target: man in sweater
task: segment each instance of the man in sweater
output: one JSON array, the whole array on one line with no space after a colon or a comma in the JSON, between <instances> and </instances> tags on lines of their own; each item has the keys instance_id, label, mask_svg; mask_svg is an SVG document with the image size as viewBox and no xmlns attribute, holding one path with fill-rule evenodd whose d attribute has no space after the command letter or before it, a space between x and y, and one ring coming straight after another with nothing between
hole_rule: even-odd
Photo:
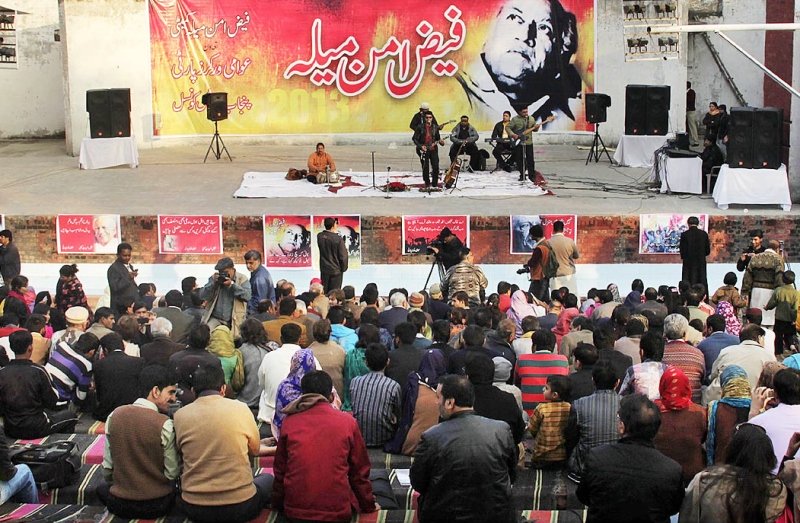
<instances>
[{"instance_id":1,"label":"man in sweater","mask_svg":"<svg viewBox=\"0 0 800 523\"><path fill-rule=\"evenodd\" d=\"M174 417L175 441L184 463L181 478L181 494L177 501L178 508L191 520L200 523L225 521L231 523L248 521L256 517L269 502L272 488L272 476L265 474L253 478L250 458L267 452L266 445L260 441L258 428L247 405L236 400L225 398L226 388L223 368L204 364L194 372L192 388L196 398L193 403L178 410Z\"/></svg>"},{"instance_id":2,"label":"man in sweater","mask_svg":"<svg viewBox=\"0 0 800 523\"><path fill-rule=\"evenodd\" d=\"M705 357L701 351L687 343L685 338L688 327L688 320L680 314L670 314L664 319L664 336L667 341L662 362L680 368L686 375L689 380L692 390L692 400L699 405L701 398L701 384L706 374Z\"/></svg>"},{"instance_id":3,"label":"man in sweater","mask_svg":"<svg viewBox=\"0 0 800 523\"><path fill-rule=\"evenodd\" d=\"M470 307L476 307L480 305L482 301L482 297L488 284L488 281L481 268L474 264L474 258L469 248L463 247L461 253L461 261L448 269L442 281L441 286L442 292L448 296L448 300L452 303L453 297L457 292L462 291L466 292L469 298L469 303Z\"/></svg>"},{"instance_id":4,"label":"man in sweater","mask_svg":"<svg viewBox=\"0 0 800 523\"><path fill-rule=\"evenodd\" d=\"M343 274L348 270L348 252L344 240L338 233L338 218L326 217L323 222L325 229L317 235L321 276L324 288L325 294L334 289L341 289L343 281Z\"/></svg>"},{"instance_id":5,"label":"man in sweater","mask_svg":"<svg viewBox=\"0 0 800 523\"><path fill-rule=\"evenodd\" d=\"M105 427L106 441L102 466L107 482L97 486L97 495L113 514L121 518L136 519L155 519L166 515L173 505L176 491L176 481L180 473L179 459L175 445L175 436L172 420L166 415L171 405L175 402L176 380L170 377L167 368L161 365L150 365L142 370L139 381L140 386L139 397L133 404L119 407L108 416Z\"/></svg>"},{"instance_id":6,"label":"man in sweater","mask_svg":"<svg viewBox=\"0 0 800 523\"><path fill-rule=\"evenodd\" d=\"M553 233L549 241L552 250L552 254L555 255L558 261L558 269L555 277L550 280L550 288L557 289L567 286L572 294L578 295L578 290L577 281L575 275L576 271L575 260L579 258L579 253L575 241L564 235L564 221L558 220L553 223Z\"/></svg>"},{"instance_id":7,"label":"man in sweater","mask_svg":"<svg viewBox=\"0 0 800 523\"><path fill-rule=\"evenodd\" d=\"M793 343L796 332L795 324L797 317L797 312L800 305L800 295L795 287L795 273L791 271L785 271L782 276L783 286L776 288L765 307L765 311L775 309L775 320L774 329L776 336L774 351L776 356L791 351L790 347Z\"/></svg>"},{"instance_id":8,"label":"man in sweater","mask_svg":"<svg viewBox=\"0 0 800 523\"><path fill-rule=\"evenodd\" d=\"M522 391L523 407L529 415L533 412L538 404L544 401L544 388L548 377L553 375L568 376L568 362L564 355L554 354L555 336L551 331L537 330L533 337L534 353L520 355L517 360L516 371L516 382Z\"/></svg>"},{"instance_id":9,"label":"man in sweater","mask_svg":"<svg viewBox=\"0 0 800 523\"><path fill-rule=\"evenodd\" d=\"M774 289L783 284L781 275L785 268L782 253L780 253L780 243L776 240L770 240L767 249L763 252L752 256L747 266L743 278L741 295L748 297L748 306L752 308L759 308L763 309L762 318L762 326L774 326L774 312L763 310L772 295Z\"/></svg>"}]
</instances>

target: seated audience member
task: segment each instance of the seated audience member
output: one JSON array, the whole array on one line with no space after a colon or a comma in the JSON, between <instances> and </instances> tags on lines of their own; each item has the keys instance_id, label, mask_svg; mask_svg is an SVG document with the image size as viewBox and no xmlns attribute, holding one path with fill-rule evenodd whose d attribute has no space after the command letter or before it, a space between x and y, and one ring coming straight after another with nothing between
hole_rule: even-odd
<instances>
[{"instance_id":1,"label":"seated audience member","mask_svg":"<svg viewBox=\"0 0 800 523\"><path fill-rule=\"evenodd\" d=\"M433 342L429 338L431 335L430 331L431 329L424 312L418 309L416 310L411 310L408 315L408 322L414 325L417 330L413 344L414 347L423 351L430 347Z\"/></svg>"},{"instance_id":2,"label":"seated audience member","mask_svg":"<svg viewBox=\"0 0 800 523\"><path fill-rule=\"evenodd\" d=\"M128 314L120 317L116 323L114 332L122 337L124 348L124 353L133 357L140 357L141 353L139 343L137 343L138 339L142 334L140 331L140 325L137 316L132 314ZM145 326L149 329L149 323ZM141 304L136 304L140 306Z\"/></svg>"},{"instance_id":3,"label":"seated audience member","mask_svg":"<svg viewBox=\"0 0 800 523\"><path fill-rule=\"evenodd\" d=\"M769 438L760 427L745 422L737 429L730 442L728 454L722 465L709 468L697 474L688 486L679 515L679 522L698 523L707 521L717 523L755 522L759 521L774 522L783 514L786 507L787 489L772 472L777 465L773 448Z\"/></svg>"},{"instance_id":4,"label":"seated audience member","mask_svg":"<svg viewBox=\"0 0 800 523\"><path fill-rule=\"evenodd\" d=\"M261 388L258 382L258 370L264 358L271 350L263 326L262 321L255 318L248 318L241 325L240 332L242 339L242 344L239 349L242 354L244 366L244 385L237 395L236 399L248 405L252 412L257 416L261 392Z\"/></svg>"},{"instance_id":5,"label":"seated audience member","mask_svg":"<svg viewBox=\"0 0 800 523\"><path fill-rule=\"evenodd\" d=\"M664 327L664 334L667 341L665 345L662 361L668 365L676 366L681 369L689 380L692 390L692 401L699 404L701 397L701 384L705 375L705 359L702 352L685 341L686 332L689 327L687 318L680 314L670 314L665 318Z\"/></svg>"},{"instance_id":6,"label":"seated audience member","mask_svg":"<svg viewBox=\"0 0 800 523\"><path fill-rule=\"evenodd\" d=\"M562 337L561 343L559 347L559 353L565 356L571 363L573 359L573 352L579 343L593 344L593 327L592 322L589 318L578 316L571 323L570 332Z\"/></svg>"},{"instance_id":7,"label":"seated audience member","mask_svg":"<svg viewBox=\"0 0 800 523\"><path fill-rule=\"evenodd\" d=\"M174 354L182 350L186 347L185 342L177 343L171 338L172 322L165 317L156 317L151 324L151 334L154 339L150 342L145 344L140 347L140 357L144 360L146 365L153 364L159 364L164 366L168 366L170 357ZM188 333L184 338L188 339Z\"/></svg>"},{"instance_id":8,"label":"seated audience member","mask_svg":"<svg viewBox=\"0 0 800 523\"><path fill-rule=\"evenodd\" d=\"M67 409L56 411L58 398L49 374L44 368L30 361L33 343L31 334L25 330L19 330L9 334L9 343L15 358L0 370L0 413L3 417L5 434L10 438L21 439L41 438L54 433L72 433L77 422L77 417Z\"/></svg>"},{"instance_id":9,"label":"seated audience member","mask_svg":"<svg viewBox=\"0 0 800 523\"><path fill-rule=\"evenodd\" d=\"M236 349L233 335L230 329L224 325L217 325L211 332L208 347L208 351L219 359L221 363L229 390L228 391L229 397L234 397L242 387L244 382L244 371L241 353Z\"/></svg>"},{"instance_id":10,"label":"seated audience member","mask_svg":"<svg viewBox=\"0 0 800 523\"><path fill-rule=\"evenodd\" d=\"M763 346L764 340L764 329L757 325L749 324L741 330L739 337L741 343L727 347L721 350L713 366L709 375L713 387L718 391L720 374L728 365L738 365L744 369L747 375L751 390L755 389L759 377L765 363L775 362L776 358L771 351L766 351Z\"/></svg>"},{"instance_id":11,"label":"seated audience member","mask_svg":"<svg viewBox=\"0 0 800 523\"><path fill-rule=\"evenodd\" d=\"M725 333L735 336L739 335L742 325L736 312L731 304L723 301L718 303L714 312L713 313L723 317L725 325Z\"/></svg>"},{"instance_id":12,"label":"seated audience member","mask_svg":"<svg viewBox=\"0 0 800 523\"><path fill-rule=\"evenodd\" d=\"M706 443L706 450L707 464L710 466L716 463L725 463L727 459L728 446L737 426L748 420L751 403L751 392L745 371L737 365L729 365L722 373L720 379L722 394L722 399L711 401L708 406L708 431Z\"/></svg>"},{"instance_id":13,"label":"seated audience member","mask_svg":"<svg viewBox=\"0 0 800 523\"><path fill-rule=\"evenodd\" d=\"M98 307L93 316L94 321L85 332L94 334L98 339L102 339L103 336L112 332L115 324L115 313L108 307Z\"/></svg>"},{"instance_id":14,"label":"seated audience member","mask_svg":"<svg viewBox=\"0 0 800 523\"><path fill-rule=\"evenodd\" d=\"M590 450L598 446L615 442L620 438L617 429L617 414L621 400L614 390L618 385L618 381L609 365L605 364L595 365L591 372L596 390L591 395L572 400L572 406L576 416L576 423L570 427L577 433L570 436L572 440L577 440L577 445L569 460L569 478L579 484L583 472L584 464Z\"/></svg>"},{"instance_id":15,"label":"seated audience member","mask_svg":"<svg viewBox=\"0 0 800 523\"><path fill-rule=\"evenodd\" d=\"M312 352L324 371L330 376L334 384L334 388L340 396L344 396L343 383L343 377L346 353L344 348L339 344L331 339L331 322L327 319L321 319L316 322L312 328L313 337L315 341L308 347Z\"/></svg>"},{"instance_id":16,"label":"seated audience member","mask_svg":"<svg viewBox=\"0 0 800 523\"><path fill-rule=\"evenodd\" d=\"M39 503L39 497L36 482L29 466L24 464L14 465L9 456L9 446L8 442L4 436L0 435L0 505L4 504L8 501L15 503L35 504Z\"/></svg>"},{"instance_id":17,"label":"seated audience member","mask_svg":"<svg viewBox=\"0 0 800 523\"><path fill-rule=\"evenodd\" d=\"M112 333L103 337L100 341L102 347L107 353L105 357L94 364L94 378L97 401L93 414L98 421L105 421L107 416L117 407L132 404L139 396L138 379L145 362L140 358L127 355L124 351L124 343L120 334Z\"/></svg>"},{"instance_id":18,"label":"seated audience member","mask_svg":"<svg viewBox=\"0 0 800 523\"><path fill-rule=\"evenodd\" d=\"M525 291L520 289L514 292L511 297L511 304L506 314L508 318L514 321L515 327L515 333L517 337L521 337L525 331L522 323L525 318L529 316L537 318L544 316L546 313L546 308L538 303L532 304L529 301L529 295Z\"/></svg>"},{"instance_id":19,"label":"seated audience member","mask_svg":"<svg viewBox=\"0 0 800 523\"><path fill-rule=\"evenodd\" d=\"M546 380L543 393L543 402L539 403L531 415L528 428L535 441L533 449L532 466L536 468L557 468L564 464L572 448L568 444L566 437L568 430L571 412L571 406L569 402L569 382L567 376L555 375L549 375Z\"/></svg>"},{"instance_id":20,"label":"seated audience member","mask_svg":"<svg viewBox=\"0 0 800 523\"><path fill-rule=\"evenodd\" d=\"M514 325L511 319L503 318L497 325L496 329L487 331L484 346L490 353L492 357L497 356L505 357L513 367L516 363L517 358L511 344L514 339Z\"/></svg>"},{"instance_id":21,"label":"seated audience member","mask_svg":"<svg viewBox=\"0 0 800 523\"><path fill-rule=\"evenodd\" d=\"M626 355L621 352L614 350L614 334L610 327L597 327L593 332L593 344L598 352L598 363L607 362L613 368L616 375L619 380L623 380L627 369L631 367L633 363L631 357Z\"/></svg>"},{"instance_id":22,"label":"seated audience member","mask_svg":"<svg viewBox=\"0 0 800 523\"><path fill-rule=\"evenodd\" d=\"M534 353L522 355L517 360L515 381L522 391L524 409L530 415L539 403L545 401L544 394L545 385L548 377L553 375L568 376L568 362L565 356L553 353L555 340L554 334L547 330L537 330L533 338Z\"/></svg>"},{"instance_id":23,"label":"seated audience member","mask_svg":"<svg viewBox=\"0 0 800 523\"><path fill-rule=\"evenodd\" d=\"M396 454L413 455L419 443L422 433L438 423L440 414L436 391L440 378L446 374L446 368L443 354L437 350L429 349L424 355L417 371L409 374L402 392L402 416L394 437L383 447L386 452Z\"/></svg>"},{"instance_id":24,"label":"seated audience member","mask_svg":"<svg viewBox=\"0 0 800 523\"><path fill-rule=\"evenodd\" d=\"M200 364L221 365L220 359L210 353L207 349L210 338L210 331L207 324L196 324L191 328L188 340L188 347L170 356L169 361L169 369L177 375L179 391L178 398L184 406L190 403L195 399L191 389L191 377L193 372Z\"/></svg>"},{"instance_id":25,"label":"seated audience member","mask_svg":"<svg viewBox=\"0 0 800 523\"><path fill-rule=\"evenodd\" d=\"M355 377L365 375L371 371L367 368L365 351L368 346L373 343L382 343L382 329L371 323L363 323L358 330L359 339L354 350L346 353L345 360L343 382L343 399L342 410L351 411L350 392L350 384ZM374 309L366 309L367 314L362 314L362 319L371 314Z\"/></svg>"},{"instance_id":26,"label":"seated audience member","mask_svg":"<svg viewBox=\"0 0 800 523\"><path fill-rule=\"evenodd\" d=\"M429 288L429 293L430 299L427 301L428 305L428 311L434 321L439 320L447 320L449 317L450 306L444 299L440 284L434 283Z\"/></svg>"},{"instance_id":27,"label":"seated audience member","mask_svg":"<svg viewBox=\"0 0 800 523\"><path fill-rule=\"evenodd\" d=\"M394 436L401 414L401 388L395 381L385 376L384 372L389 360L389 354L385 347L377 342L368 346L366 350L366 363L370 371L368 374L355 377L350 383L350 396L353 415L357 422L365 443L369 447L381 447Z\"/></svg>"},{"instance_id":28,"label":"seated audience member","mask_svg":"<svg viewBox=\"0 0 800 523\"><path fill-rule=\"evenodd\" d=\"M369 324L374 326L379 329L380 342L391 352L394 348L393 334L386 329L379 326L379 322L378 319L379 313L377 309L372 307L367 307L360 313L360 321L359 328L355 330L359 333L362 325Z\"/></svg>"},{"instance_id":29,"label":"seated audience member","mask_svg":"<svg viewBox=\"0 0 800 523\"><path fill-rule=\"evenodd\" d=\"M279 300L278 307L279 316L276 320L265 321L263 325L269 341L281 344L281 334L283 325L290 323L296 324L301 327L301 332L299 340L299 344L302 348L308 346L306 327L299 321L300 313L297 309L297 303L293 296Z\"/></svg>"},{"instance_id":30,"label":"seated audience member","mask_svg":"<svg viewBox=\"0 0 800 523\"><path fill-rule=\"evenodd\" d=\"M345 312L341 306L335 306L330 308L327 317L331 325L331 332L330 336L331 340L338 344L347 352L353 349L358 340L358 336L355 330L346 325Z\"/></svg>"},{"instance_id":31,"label":"seated audience member","mask_svg":"<svg viewBox=\"0 0 800 523\"><path fill-rule=\"evenodd\" d=\"M650 287L645 290L644 295L645 301L638 306L636 308L635 312L641 314L648 310L652 311L657 319L659 319L661 324L663 324L663 320L669 313L667 307L662 303L658 301L658 291L654 288Z\"/></svg>"},{"instance_id":32,"label":"seated audience member","mask_svg":"<svg viewBox=\"0 0 800 523\"><path fill-rule=\"evenodd\" d=\"M274 467L275 478L272 494L272 507L283 512L290 520L313 521L348 521L354 513L374 512L377 508L370 480L370 463L367 450L356 422L351 416L331 407L333 396L331 378L323 371L306 373L301 382L301 396L286 408L286 417L278 444Z\"/></svg>"},{"instance_id":33,"label":"seated audience member","mask_svg":"<svg viewBox=\"0 0 800 523\"><path fill-rule=\"evenodd\" d=\"M386 376L394 380L403 387L408 377L409 373L415 372L419 367L424 351L418 349L413 345L416 338L417 329L411 322L401 322L395 328L395 350L392 351L389 365L386 370Z\"/></svg>"},{"instance_id":34,"label":"seated audience member","mask_svg":"<svg viewBox=\"0 0 800 523\"><path fill-rule=\"evenodd\" d=\"M513 373L513 367L508 360L502 357L497 356L492 359L494 366L493 386L512 395L516 402L519 410L523 413L522 395L521 390L517 386L510 383ZM527 412L522 416L527 423Z\"/></svg>"},{"instance_id":35,"label":"seated audience member","mask_svg":"<svg viewBox=\"0 0 800 523\"><path fill-rule=\"evenodd\" d=\"M698 471L704 469L705 457L702 446L706 439L707 430L705 409L693 403L691 399L691 388L685 374L678 367L669 367L662 376L659 387L660 399L655 401L661 412L661 426L654 440L655 447L665 455L673 459L681 465L683 472L683 481L686 486Z\"/></svg>"},{"instance_id":36,"label":"seated audience member","mask_svg":"<svg viewBox=\"0 0 800 523\"><path fill-rule=\"evenodd\" d=\"M613 311L622 304L614 300L614 296L611 290L604 289L598 291L598 297L600 301L600 305L598 306L592 311L591 318L594 322L604 318L611 318Z\"/></svg>"},{"instance_id":37,"label":"seated audience member","mask_svg":"<svg viewBox=\"0 0 800 523\"><path fill-rule=\"evenodd\" d=\"M647 330L645 325L639 318L630 318L625 326L625 335L614 342L614 350L618 351L625 355L630 357L633 365L641 363L640 348L640 344L641 338Z\"/></svg>"},{"instance_id":38,"label":"seated audience member","mask_svg":"<svg viewBox=\"0 0 800 523\"><path fill-rule=\"evenodd\" d=\"M572 321L577 317L581 315L579 309L577 308L578 300L577 296L569 292L564 299L564 307L558 317L555 328L553 327L552 331L556 336L556 347L560 347L563 337L571 331Z\"/></svg>"},{"instance_id":39,"label":"seated audience member","mask_svg":"<svg viewBox=\"0 0 800 523\"><path fill-rule=\"evenodd\" d=\"M706 379L707 379L720 352L725 348L730 346L739 344L739 336L726 333L726 326L724 317L718 314L712 314L706 320L705 339L696 346L704 355L706 370Z\"/></svg>"},{"instance_id":40,"label":"seated audience member","mask_svg":"<svg viewBox=\"0 0 800 523\"><path fill-rule=\"evenodd\" d=\"M444 354L445 358L448 363L450 358L455 352L455 348L449 345L450 333L450 322L445 319L435 320L431 327L432 339L433 343L427 349L438 349Z\"/></svg>"},{"instance_id":41,"label":"seated audience member","mask_svg":"<svg viewBox=\"0 0 800 523\"><path fill-rule=\"evenodd\" d=\"M31 333L33 341L33 351L31 361L37 365L45 366L50 355L51 348L51 344L50 340L46 338L47 321L44 315L40 314L32 314L25 323L25 328Z\"/></svg>"},{"instance_id":42,"label":"seated audience member","mask_svg":"<svg viewBox=\"0 0 800 523\"><path fill-rule=\"evenodd\" d=\"M272 434L275 439L279 438L281 427L286 416L283 410L293 401L301 396L300 382L305 375L314 370L319 364L314 357L313 352L308 349L301 349L293 354L288 375L280 383L278 387L275 405L275 411L271 425Z\"/></svg>"},{"instance_id":43,"label":"seated audience member","mask_svg":"<svg viewBox=\"0 0 800 523\"><path fill-rule=\"evenodd\" d=\"M616 442L594 448L588 453L581 482L577 490L577 498L588 506L587 523L611 522L619 521L665 523L680 509L684 494L681 466L672 459L665 456L653 447L653 440L659 430L661 419L658 407L643 395L636 394L622 399L620 404L618 429L622 438Z\"/></svg>"},{"instance_id":44,"label":"seated audience member","mask_svg":"<svg viewBox=\"0 0 800 523\"><path fill-rule=\"evenodd\" d=\"M523 354L532 354L533 350L533 344L532 339L535 332L540 329L539 319L534 316L527 316L522 319L521 324L522 333L519 337L512 341L512 347L517 357Z\"/></svg>"},{"instance_id":45,"label":"seated audience member","mask_svg":"<svg viewBox=\"0 0 800 523\"><path fill-rule=\"evenodd\" d=\"M92 380L92 361L100 344L99 340L91 333L84 333L72 346L62 341L56 345L45 368L50 376L58 396L58 408L66 407L69 403L74 402L76 406L84 406L88 396Z\"/></svg>"},{"instance_id":46,"label":"seated audience member","mask_svg":"<svg viewBox=\"0 0 800 523\"><path fill-rule=\"evenodd\" d=\"M389 298L390 307L379 313L379 327L384 328L391 333L395 332L395 327L399 324L407 321L408 311L407 295L400 291L392 292Z\"/></svg>"},{"instance_id":47,"label":"seated audience member","mask_svg":"<svg viewBox=\"0 0 800 523\"><path fill-rule=\"evenodd\" d=\"M165 298L165 307L155 307L152 312L158 317L164 318L170 321L172 327L169 336L172 341L181 344L186 343L191 328L194 323L194 318L189 314L181 310L181 306L183 301L183 296L180 291L173 289L166 293Z\"/></svg>"},{"instance_id":48,"label":"seated audience member","mask_svg":"<svg viewBox=\"0 0 800 523\"><path fill-rule=\"evenodd\" d=\"M661 378L668 365L662 362L664 350L664 338L653 331L649 331L642 336L640 344L642 363L633 366L628 369L619 390L619 395L624 396L634 394L643 394L653 401L660 398L659 389Z\"/></svg>"},{"instance_id":49,"label":"seated audience member","mask_svg":"<svg viewBox=\"0 0 800 523\"><path fill-rule=\"evenodd\" d=\"M178 509L190 519L197 522L245 522L254 518L269 504L273 477L267 473L253 478L250 458L264 453L266 448L259 439L259 432L250 410L242 403L225 397L224 375L221 366L203 364L193 372L193 390L196 400L180 409L174 414L174 425L176 446L182 458L183 467L180 479L181 492L176 501Z\"/></svg>"},{"instance_id":50,"label":"seated audience member","mask_svg":"<svg viewBox=\"0 0 800 523\"><path fill-rule=\"evenodd\" d=\"M770 398L769 390L759 388L754 393L751 410L763 412L750 419L750 423L763 427L772 442L776 459L776 463L780 463L782 459L781 453L787 448L793 434L800 431L800 371L789 368L779 371L775 376L773 385L774 401L778 401L775 407L766 409L766 403ZM771 471L777 473L777 464Z\"/></svg>"},{"instance_id":51,"label":"seated audience member","mask_svg":"<svg viewBox=\"0 0 800 523\"><path fill-rule=\"evenodd\" d=\"M167 515L172 508L176 492L176 481L180 474L180 462L176 447L173 422L167 415L171 405L176 401L176 382L172 381L167 367L160 365L150 365L141 370L139 384L139 398L132 404L116 408L107 418L105 427L106 441L103 462L103 471L107 482L97 486L97 495L113 514L121 518L138 519L154 519Z\"/></svg>"},{"instance_id":52,"label":"seated audience member","mask_svg":"<svg viewBox=\"0 0 800 523\"><path fill-rule=\"evenodd\" d=\"M503 523L518 521L511 495L511 486L516 477L517 454L510 430L505 423L475 415L473 408L474 391L466 376L444 376L436 391L443 421L423 434L410 471L411 485L419 494L419 520L423 522L464 521Z\"/></svg>"},{"instance_id":53,"label":"seated audience member","mask_svg":"<svg viewBox=\"0 0 800 523\"><path fill-rule=\"evenodd\" d=\"M494 362L487 358L472 358L466 365L466 373L473 385L475 396L473 407L475 413L480 416L506 422L511 429L515 444L519 444L523 439L525 428L521 412L513 396L493 386L495 367Z\"/></svg>"},{"instance_id":54,"label":"seated audience member","mask_svg":"<svg viewBox=\"0 0 800 523\"><path fill-rule=\"evenodd\" d=\"M65 312L65 316L67 324L66 329L54 332L51 338L51 343L55 344L62 340L62 339L68 343L73 343L82 335L86 328L89 317L89 312L85 307L76 306L70 308Z\"/></svg>"},{"instance_id":55,"label":"seated audience member","mask_svg":"<svg viewBox=\"0 0 800 523\"><path fill-rule=\"evenodd\" d=\"M574 365L575 371L569 375L570 387L570 396L573 401L593 394L595 390L595 385L592 373L599 356L596 349L593 345L586 343L579 343L573 353L575 362Z\"/></svg>"}]
</instances>

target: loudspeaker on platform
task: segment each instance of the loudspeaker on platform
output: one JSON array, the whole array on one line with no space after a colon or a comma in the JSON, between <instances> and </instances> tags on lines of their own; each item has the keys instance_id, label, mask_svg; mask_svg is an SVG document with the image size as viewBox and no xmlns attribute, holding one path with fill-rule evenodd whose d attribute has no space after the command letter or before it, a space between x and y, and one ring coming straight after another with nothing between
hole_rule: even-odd
<instances>
[{"instance_id":1,"label":"loudspeaker on platform","mask_svg":"<svg viewBox=\"0 0 800 523\"><path fill-rule=\"evenodd\" d=\"M753 168L753 126L756 109L749 107L735 107L730 109L728 130L727 157L727 162L730 167L735 168Z\"/></svg>"},{"instance_id":2,"label":"loudspeaker on platform","mask_svg":"<svg viewBox=\"0 0 800 523\"><path fill-rule=\"evenodd\" d=\"M625 135L642 135L646 134L647 124L647 85L626 85L625 112Z\"/></svg>"},{"instance_id":3,"label":"loudspeaker on platform","mask_svg":"<svg viewBox=\"0 0 800 523\"><path fill-rule=\"evenodd\" d=\"M778 169L781 164L782 130L783 126L783 110L779 108L765 108L755 111L753 125L753 168Z\"/></svg>"},{"instance_id":4,"label":"loudspeaker on platform","mask_svg":"<svg viewBox=\"0 0 800 523\"><path fill-rule=\"evenodd\" d=\"M130 89L126 88L114 89L86 90L86 109L89 114L90 128L91 138L129 137L131 133L130 110L131 110Z\"/></svg>"},{"instance_id":5,"label":"loudspeaker on platform","mask_svg":"<svg viewBox=\"0 0 800 523\"><path fill-rule=\"evenodd\" d=\"M669 127L670 86L647 86L647 120L646 127L648 135L666 135L668 131Z\"/></svg>"}]
</instances>

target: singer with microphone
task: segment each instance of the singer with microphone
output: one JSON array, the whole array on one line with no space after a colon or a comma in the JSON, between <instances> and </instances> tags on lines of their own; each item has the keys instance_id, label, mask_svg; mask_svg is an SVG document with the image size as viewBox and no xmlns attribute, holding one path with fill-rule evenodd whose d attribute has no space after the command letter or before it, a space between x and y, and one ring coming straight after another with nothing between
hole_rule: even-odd
<instances>
[{"instance_id":1,"label":"singer with microphone","mask_svg":"<svg viewBox=\"0 0 800 523\"><path fill-rule=\"evenodd\" d=\"M138 275L138 270L134 269L130 262L132 257L132 246L128 243L120 243L117 248L117 258L109 267L107 271L107 278L110 291L110 306L115 315L120 315L125 313L123 308L136 300L138 296L138 287L135 279Z\"/></svg>"},{"instance_id":2,"label":"singer with microphone","mask_svg":"<svg viewBox=\"0 0 800 523\"><path fill-rule=\"evenodd\" d=\"M536 179L534 153L532 135L534 132L538 132L543 124L553 121L554 117L551 115L541 123L537 123L536 119L529 116L528 110L527 106L515 107L518 115L512 118L509 126L511 130L511 138L521 142L515 148L515 161L519 169L519 182L524 181L526 172L528 179L532 182L539 183L543 181L543 177L540 181Z\"/></svg>"},{"instance_id":3,"label":"singer with microphone","mask_svg":"<svg viewBox=\"0 0 800 523\"><path fill-rule=\"evenodd\" d=\"M414 143L422 165L423 179L425 184L424 191L438 190L439 168L439 156L438 145L442 145L446 144L440 135L439 128L433 121L433 114L428 111L425 115L423 123L416 128L412 139Z\"/></svg>"}]
</instances>

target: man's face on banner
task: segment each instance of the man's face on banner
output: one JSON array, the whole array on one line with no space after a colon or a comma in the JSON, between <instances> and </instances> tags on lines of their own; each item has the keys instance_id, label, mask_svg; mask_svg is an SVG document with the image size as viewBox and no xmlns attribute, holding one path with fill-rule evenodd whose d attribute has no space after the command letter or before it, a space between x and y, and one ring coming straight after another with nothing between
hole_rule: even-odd
<instances>
[{"instance_id":1,"label":"man's face on banner","mask_svg":"<svg viewBox=\"0 0 800 523\"><path fill-rule=\"evenodd\" d=\"M500 10L484 47L485 61L492 73L501 81L507 83L516 83L524 80L528 76L543 70L548 58L554 51L554 25L551 19L551 9L550 2L546 0L509 0Z\"/></svg>"}]
</instances>

